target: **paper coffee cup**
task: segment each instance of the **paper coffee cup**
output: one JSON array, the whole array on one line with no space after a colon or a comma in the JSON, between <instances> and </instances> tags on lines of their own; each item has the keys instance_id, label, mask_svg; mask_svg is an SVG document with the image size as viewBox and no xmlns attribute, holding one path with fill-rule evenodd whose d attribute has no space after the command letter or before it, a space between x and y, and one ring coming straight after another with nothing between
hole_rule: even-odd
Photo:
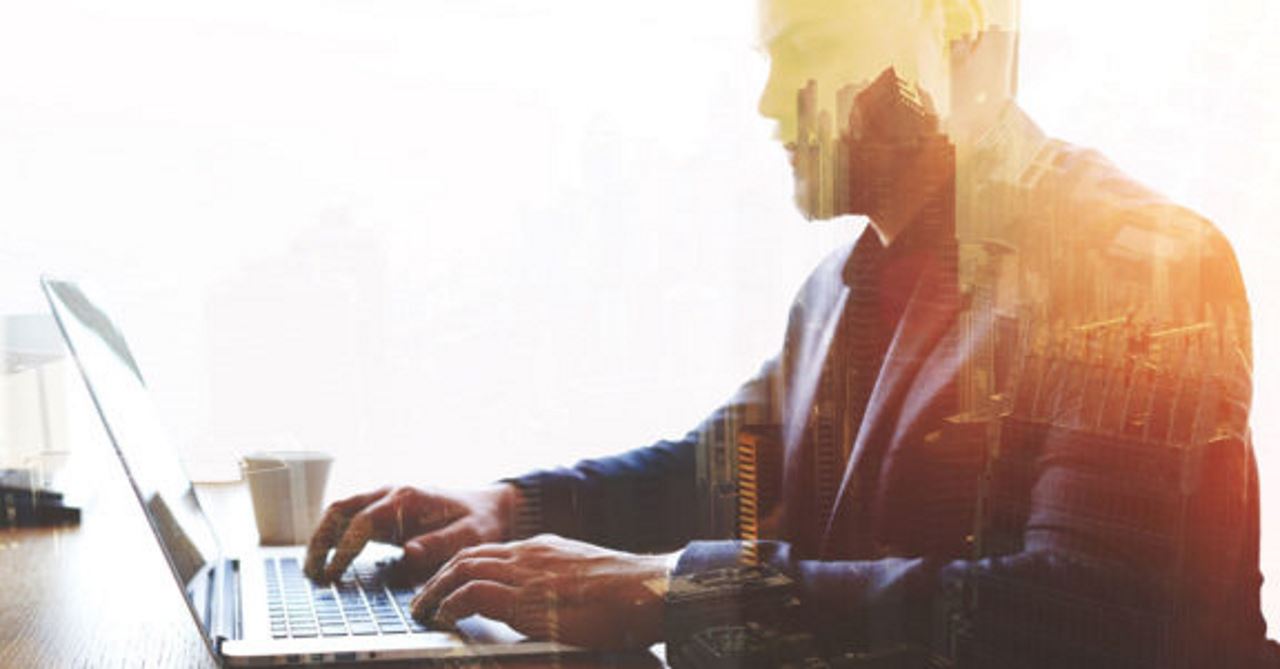
<instances>
[{"instance_id":1,"label":"paper coffee cup","mask_svg":"<svg viewBox=\"0 0 1280 669\"><path fill-rule=\"evenodd\" d=\"M325 453L314 451L277 450L256 452L245 456L241 459L242 474L248 483L261 545L293 545L305 543L318 522L323 509L324 491L333 457Z\"/></svg>"}]
</instances>

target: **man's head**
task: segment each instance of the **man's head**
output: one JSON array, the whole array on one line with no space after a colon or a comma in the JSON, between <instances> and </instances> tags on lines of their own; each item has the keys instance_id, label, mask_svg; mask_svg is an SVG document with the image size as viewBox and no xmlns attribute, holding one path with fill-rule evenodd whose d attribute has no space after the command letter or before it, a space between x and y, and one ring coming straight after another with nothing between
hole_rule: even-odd
<instances>
[{"instance_id":1,"label":"man's head","mask_svg":"<svg viewBox=\"0 0 1280 669\"><path fill-rule=\"evenodd\" d=\"M944 121L964 117L979 101L986 107L1013 96L1016 74L1016 39L1006 39L993 59L990 48L981 60L985 90L979 94L962 91L953 96L952 81L956 77L955 66L985 31L1004 31L1007 35L1016 30L1019 0L761 0L761 41L771 60L770 76L759 102L760 114L777 122L777 138L793 148L814 140L799 133L812 134L816 128L800 121L799 92L814 82L807 95L819 115L826 111L830 132L837 137L849 119L840 117L848 108L847 87L870 82L891 66L903 80L919 85ZM808 216L823 218L830 212L812 210L804 203L805 174L799 173L798 200Z\"/></svg>"}]
</instances>

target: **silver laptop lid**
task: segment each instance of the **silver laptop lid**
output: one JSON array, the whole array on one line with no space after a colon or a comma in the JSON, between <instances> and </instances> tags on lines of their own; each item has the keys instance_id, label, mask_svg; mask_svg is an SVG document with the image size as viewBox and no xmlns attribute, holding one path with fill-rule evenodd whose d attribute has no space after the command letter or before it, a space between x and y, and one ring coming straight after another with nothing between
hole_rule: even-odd
<instances>
[{"instance_id":1,"label":"silver laptop lid","mask_svg":"<svg viewBox=\"0 0 1280 669\"><path fill-rule=\"evenodd\" d=\"M208 637L214 600L210 570L222 554L214 530L201 509L194 490L165 434L155 406L148 394L143 377L120 329L97 303L75 282L44 277L41 282L63 337L78 366L104 426L174 574L188 600L191 610Z\"/></svg>"}]
</instances>

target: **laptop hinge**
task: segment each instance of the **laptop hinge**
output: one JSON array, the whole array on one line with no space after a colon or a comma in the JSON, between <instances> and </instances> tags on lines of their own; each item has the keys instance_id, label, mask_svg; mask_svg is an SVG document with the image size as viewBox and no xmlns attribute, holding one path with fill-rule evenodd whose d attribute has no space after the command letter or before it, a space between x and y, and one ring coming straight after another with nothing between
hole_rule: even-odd
<instances>
[{"instance_id":1,"label":"laptop hinge","mask_svg":"<svg viewBox=\"0 0 1280 669\"><path fill-rule=\"evenodd\" d=\"M238 639L242 637L240 612L241 608L239 582L240 578L239 561L235 559L221 559L215 569L212 584L217 596L210 598L213 603L210 619L211 635L216 652L221 653L221 643L228 639Z\"/></svg>"}]
</instances>

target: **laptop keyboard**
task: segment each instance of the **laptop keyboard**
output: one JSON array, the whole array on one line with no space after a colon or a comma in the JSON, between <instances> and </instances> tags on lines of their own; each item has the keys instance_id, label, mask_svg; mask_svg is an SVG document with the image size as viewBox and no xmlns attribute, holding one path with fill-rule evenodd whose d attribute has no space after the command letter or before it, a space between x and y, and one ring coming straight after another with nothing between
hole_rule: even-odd
<instances>
[{"instance_id":1,"label":"laptop keyboard","mask_svg":"<svg viewBox=\"0 0 1280 669\"><path fill-rule=\"evenodd\" d=\"M264 559L271 631L273 638L301 638L413 634L429 631L410 616L410 603L414 594L412 589L392 587L382 578L379 568L374 563L358 563L350 568L337 583L326 585L315 584L304 576L298 558L268 558Z\"/></svg>"}]
</instances>

